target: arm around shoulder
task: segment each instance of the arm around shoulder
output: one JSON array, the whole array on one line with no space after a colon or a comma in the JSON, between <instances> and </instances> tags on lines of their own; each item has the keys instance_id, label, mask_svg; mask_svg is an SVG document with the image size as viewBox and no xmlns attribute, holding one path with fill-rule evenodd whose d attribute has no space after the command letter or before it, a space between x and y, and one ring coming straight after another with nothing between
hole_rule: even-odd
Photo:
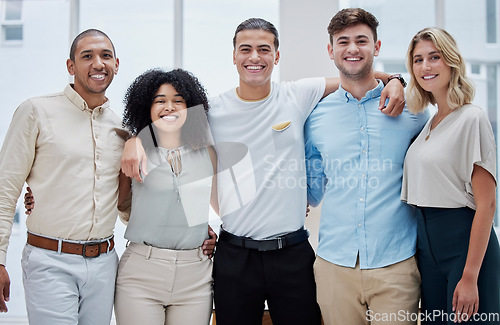
<instances>
[{"instance_id":1,"label":"arm around shoulder","mask_svg":"<svg viewBox=\"0 0 500 325\"><path fill-rule=\"evenodd\" d=\"M339 89L340 85L340 78L338 77L333 77L331 78L326 78L325 92L324 93L322 97L323 98L334 92Z\"/></svg>"},{"instance_id":2,"label":"arm around shoulder","mask_svg":"<svg viewBox=\"0 0 500 325\"><path fill-rule=\"evenodd\" d=\"M122 172L127 176L135 179L140 182L144 181L141 174L147 175L147 156L146 154L140 138L135 136L127 140L124 147L122 155L121 164Z\"/></svg>"}]
</instances>

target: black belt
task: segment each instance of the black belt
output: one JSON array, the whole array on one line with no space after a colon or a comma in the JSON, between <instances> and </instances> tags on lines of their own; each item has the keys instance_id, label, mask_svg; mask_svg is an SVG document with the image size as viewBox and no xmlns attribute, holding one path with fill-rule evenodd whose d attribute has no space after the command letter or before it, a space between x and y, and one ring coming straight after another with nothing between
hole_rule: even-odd
<instances>
[{"instance_id":1,"label":"black belt","mask_svg":"<svg viewBox=\"0 0 500 325\"><path fill-rule=\"evenodd\" d=\"M237 246L245 248L254 249L261 251L270 251L275 250L282 249L286 247L298 244L308 239L309 235L309 231L303 228L293 232L273 239L263 240L255 240L248 237L243 237L234 235L221 229L219 239L219 241L224 241Z\"/></svg>"}]
</instances>

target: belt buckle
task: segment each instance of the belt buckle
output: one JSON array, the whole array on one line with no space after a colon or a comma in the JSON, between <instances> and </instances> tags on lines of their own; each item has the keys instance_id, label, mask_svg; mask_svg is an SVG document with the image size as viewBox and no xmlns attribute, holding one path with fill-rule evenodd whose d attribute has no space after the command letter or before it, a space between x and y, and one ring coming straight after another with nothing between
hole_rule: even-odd
<instances>
[{"instance_id":1,"label":"belt buckle","mask_svg":"<svg viewBox=\"0 0 500 325\"><path fill-rule=\"evenodd\" d=\"M82 256L85 258L95 258L100 256L101 252L101 242L86 242L88 243L83 243L82 252ZM89 246L98 246L98 251L97 255L93 256L87 256L86 253L86 248Z\"/></svg>"},{"instance_id":2,"label":"belt buckle","mask_svg":"<svg viewBox=\"0 0 500 325\"><path fill-rule=\"evenodd\" d=\"M265 240L261 241L258 242L258 251L267 251L278 250L283 248L283 242L281 237L276 238L278 239Z\"/></svg>"}]
</instances>

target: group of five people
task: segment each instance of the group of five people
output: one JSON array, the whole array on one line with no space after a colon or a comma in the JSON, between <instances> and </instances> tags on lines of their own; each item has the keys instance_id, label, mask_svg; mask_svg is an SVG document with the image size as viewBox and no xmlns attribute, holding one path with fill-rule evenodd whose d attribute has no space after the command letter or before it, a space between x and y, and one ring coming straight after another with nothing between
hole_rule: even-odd
<instances>
[{"instance_id":1,"label":"group of five people","mask_svg":"<svg viewBox=\"0 0 500 325\"><path fill-rule=\"evenodd\" d=\"M471 104L474 92L455 41L444 29L426 28L413 37L406 58L411 77L405 105L403 78L373 71L373 61L382 46L377 37L378 20L360 7L341 10L330 20L328 52L339 71L340 78L312 78L280 83L271 82L271 74L280 57L278 32L272 23L254 17L241 23L235 30L233 60L239 75L239 86L209 100L203 87L191 73L183 70L148 70L133 82L126 93L123 131L118 118L111 112L105 92L120 66L111 40L99 30L86 30L74 40L67 66L75 81L60 94L30 99L17 109L0 154L0 290L0 311L6 311L10 283L4 264L15 204L26 180L37 203L27 220L28 240L21 259L29 321L34 324L109 324L114 299L117 324L208 324L214 298L217 324L260 324L266 301L274 324L341 324L390 323L415 324L421 295L421 314L441 312L440 316L423 322L439 324L486 314L500 315L500 257L497 238L492 228L495 209L496 151L492 128L483 110ZM316 205L323 201L317 257L304 227L307 203ZM129 242L119 264L113 248L113 228L117 213L128 225L124 236ZM212 269L215 236L208 224L209 205L223 220ZM428 103L437 106L437 113L429 120ZM282 180L296 180L295 186L280 186ZM307 188L298 184L306 178Z\"/></svg>"}]
</instances>

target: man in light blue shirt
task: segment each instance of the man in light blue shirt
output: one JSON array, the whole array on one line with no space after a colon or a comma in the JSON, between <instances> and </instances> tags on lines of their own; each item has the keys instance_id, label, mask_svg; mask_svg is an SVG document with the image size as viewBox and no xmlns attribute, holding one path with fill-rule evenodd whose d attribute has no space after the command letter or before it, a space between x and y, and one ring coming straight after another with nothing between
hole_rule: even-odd
<instances>
[{"instance_id":1,"label":"man in light blue shirt","mask_svg":"<svg viewBox=\"0 0 500 325\"><path fill-rule=\"evenodd\" d=\"M308 186L308 202L315 207L323 199L315 273L318 299L325 324L367 324L371 321L387 319L393 324L414 324L418 306L420 278L413 255L416 249L416 210L400 201L401 184L404 157L411 140L417 136L428 118L428 113L413 116L405 109L399 117L389 117L379 112L378 105L383 84L373 76L373 58L379 54L380 44L376 32L378 22L374 16L361 9L344 9L333 17L328 29L330 36L329 53L339 70L341 83L339 90L322 100L308 118L305 127Z\"/></svg>"}]
</instances>

